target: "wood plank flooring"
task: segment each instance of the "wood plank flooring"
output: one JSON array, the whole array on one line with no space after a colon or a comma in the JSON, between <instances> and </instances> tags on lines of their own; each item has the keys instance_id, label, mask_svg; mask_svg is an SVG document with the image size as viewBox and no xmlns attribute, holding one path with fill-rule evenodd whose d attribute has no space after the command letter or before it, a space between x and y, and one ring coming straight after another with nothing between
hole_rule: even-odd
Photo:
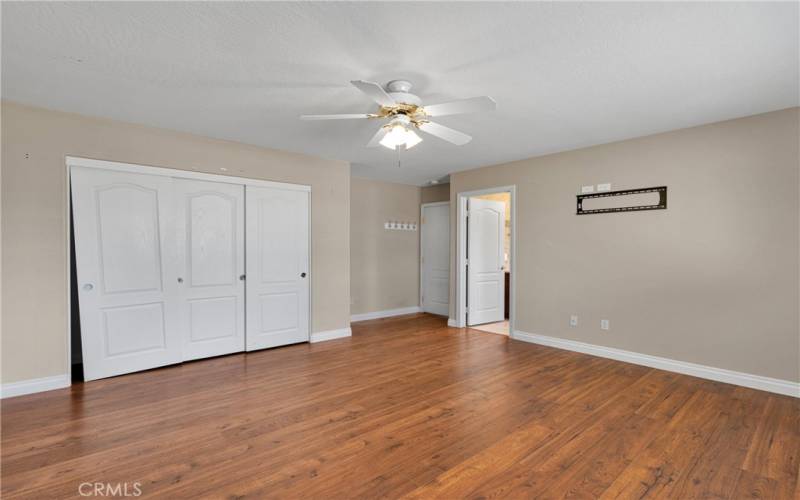
<instances>
[{"instance_id":1,"label":"wood plank flooring","mask_svg":"<svg viewBox=\"0 0 800 500\"><path fill-rule=\"evenodd\" d=\"M422 314L353 324L353 338L233 355L78 385L72 388L2 401L2 498L78 498L81 483L128 484L129 493L137 482L143 497L180 498L608 498L800 498L800 400L536 345L478 331L448 328L442 318Z\"/></svg>"}]
</instances>

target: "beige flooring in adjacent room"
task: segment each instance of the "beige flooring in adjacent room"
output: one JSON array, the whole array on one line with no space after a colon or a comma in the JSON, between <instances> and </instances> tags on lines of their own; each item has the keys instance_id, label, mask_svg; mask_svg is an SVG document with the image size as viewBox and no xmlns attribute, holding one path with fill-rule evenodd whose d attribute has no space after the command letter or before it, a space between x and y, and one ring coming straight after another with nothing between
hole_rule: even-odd
<instances>
[{"instance_id":1,"label":"beige flooring in adjacent room","mask_svg":"<svg viewBox=\"0 0 800 500\"><path fill-rule=\"evenodd\" d=\"M509 321L505 319L505 321L472 326L470 328L478 330L485 332L503 335L509 335Z\"/></svg>"}]
</instances>

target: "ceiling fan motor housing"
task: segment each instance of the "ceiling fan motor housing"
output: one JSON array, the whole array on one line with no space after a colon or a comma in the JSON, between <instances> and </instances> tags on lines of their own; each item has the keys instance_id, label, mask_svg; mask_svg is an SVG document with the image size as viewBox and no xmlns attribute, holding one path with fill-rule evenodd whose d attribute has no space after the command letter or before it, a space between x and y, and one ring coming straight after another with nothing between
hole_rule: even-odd
<instances>
[{"instance_id":1,"label":"ceiling fan motor housing","mask_svg":"<svg viewBox=\"0 0 800 500\"><path fill-rule=\"evenodd\" d=\"M422 101L418 96L410 93L410 89L412 88L412 84L406 80L394 80L387 83L386 88L390 97L399 103L411 105L420 106Z\"/></svg>"},{"instance_id":2,"label":"ceiling fan motor housing","mask_svg":"<svg viewBox=\"0 0 800 500\"><path fill-rule=\"evenodd\" d=\"M401 125L406 126L411 123L411 119L407 115L403 114L398 114L393 117L390 121L388 125L389 126Z\"/></svg>"}]
</instances>

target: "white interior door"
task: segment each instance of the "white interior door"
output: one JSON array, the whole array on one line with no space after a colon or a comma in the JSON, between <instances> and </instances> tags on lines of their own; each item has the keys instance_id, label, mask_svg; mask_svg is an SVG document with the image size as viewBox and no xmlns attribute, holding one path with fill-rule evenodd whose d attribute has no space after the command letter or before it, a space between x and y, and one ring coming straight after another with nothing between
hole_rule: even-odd
<instances>
[{"instance_id":1,"label":"white interior door","mask_svg":"<svg viewBox=\"0 0 800 500\"><path fill-rule=\"evenodd\" d=\"M252 350L309 341L309 224L310 192L290 189L246 186L246 236L247 268L246 347L248 351Z\"/></svg>"},{"instance_id":2,"label":"white interior door","mask_svg":"<svg viewBox=\"0 0 800 500\"><path fill-rule=\"evenodd\" d=\"M99 170L91 168L71 167L71 180L82 346L85 380L91 380L181 362L181 340L176 312L177 290L175 258L172 179L168 177Z\"/></svg>"},{"instance_id":3,"label":"white interior door","mask_svg":"<svg viewBox=\"0 0 800 500\"><path fill-rule=\"evenodd\" d=\"M176 230L178 251L179 273L178 281L181 327L183 342L183 360L189 360L226 354L244 350L245 336L244 312L245 308L244 215L244 185L182 179L175 179L176 207Z\"/></svg>"},{"instance_id":4,"label":"white interior door","mask_svg":"<svg viewBox=\"0 0 800 500\"><path fill-rule=\"evenodd\" d=\"M445 316L449 315L449 271L450 213L450 203L423 206L421 230L422 242L421 260L422 268L422 311Z\"/></svg>"},{"instance_id":5,"label":"white interior door","mask_svg":"<svg viewBox=\"0 0 800 500\"><path fill-rule=\"evenodd\" d=\"M468 203L468 232L467 236L468 266L468 285L467 289L468 315L467 325L504 321L505 281L503 264L504 260L505 202L475 198L469 198Z\"/></svg>"}]
</instances>

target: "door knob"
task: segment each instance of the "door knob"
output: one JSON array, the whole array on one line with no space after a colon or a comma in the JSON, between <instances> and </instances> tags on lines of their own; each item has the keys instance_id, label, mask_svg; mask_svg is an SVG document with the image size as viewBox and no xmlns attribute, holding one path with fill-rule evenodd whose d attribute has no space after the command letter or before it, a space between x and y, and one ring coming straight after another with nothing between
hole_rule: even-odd
<instances>
[{"instance_id":1,"label":"door knob","mask_svg":"<svg viewBox=\"0 0 800 500\"><path fill-rule=\"evenodd\" d=\"M246 275L243 274L239 276L239 280L242 281L244 281L246 279Z\"/></svg>"},{"instance_id":2,"label":"door knob","mask_svg":"<svg viewBox=\"0 0 800 500\"><path fill-rule=\"evenodd\" d=\"M306 277L306 273L304 272L301 273L301 278L305 278Z\"/></svg>"},{"instance_id":3,"label":"door knob","mask_svg":"<svg viewBox=\"0 0 800 500\"><path fill-rule=\"evenodd\" d=\"M93 288L93 284L89 283L87 283L83 285L83 290L86 291L91 291Z\"/></svg>"},{"instance_id":4,"label":"door knob","mask_svg":"<svg viewBox=\"0 0 800 500\"><path fill-rule=\"evenodd\" d=\"M178 284L179 283L183 283L183 278L179 277L177 279Z\"/></svg>"}]
</instances>

